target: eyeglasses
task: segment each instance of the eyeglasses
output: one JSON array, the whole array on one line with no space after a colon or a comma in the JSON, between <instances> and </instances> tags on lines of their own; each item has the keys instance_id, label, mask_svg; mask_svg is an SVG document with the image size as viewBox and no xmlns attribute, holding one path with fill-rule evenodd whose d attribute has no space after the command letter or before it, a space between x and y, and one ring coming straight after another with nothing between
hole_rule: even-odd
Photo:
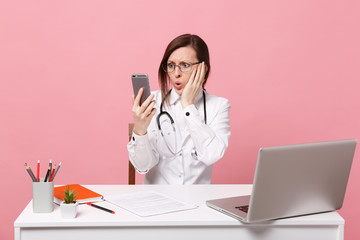
<instances>
[{"instance_id":1,"label":"eyeglasses","mask_svg":"<svg viewBox=\"0 0 360 240\"><path fill-rule=\"evenodd\" d=\"M175 64L171 62L170 63L166 63L162 64L162 68L164 71L165 72L170 73L174 71L176 67L180 67L179 68L181 72L187 72L191 71L193 65L195 65L201 63L201 62L192 63L182 62L178 65Z\"/></svg>"}]
</instances>

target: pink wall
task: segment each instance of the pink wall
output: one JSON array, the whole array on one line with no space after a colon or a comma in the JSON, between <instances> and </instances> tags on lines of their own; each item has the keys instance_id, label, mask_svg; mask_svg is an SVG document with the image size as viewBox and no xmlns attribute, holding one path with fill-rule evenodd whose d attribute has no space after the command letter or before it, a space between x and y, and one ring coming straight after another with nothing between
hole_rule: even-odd
<instances>
[{"instance_id":1,"label":"pink wall","mask_svg":"<svg viewBox=\"0 0 360 240\"><path fill-rule=\"evenodd\" d=\"M44 162L50 158L57 162L62 161L63 165L55 184L77 183L84 184L127 184L127 123L131 121L131 92L130 73L149 73L152 88L157 90L157 67L167 43L176 36L183 33L196 33L205 39L211 51L212 72L207 88L210 93L227 97L232 104L231 115L232 134L228 151L223 159L215 165L213 183L252 183L258 148L264 146L353 138L360 138L360 49L359 44L360 6L359 1L222 1L210 5L209 1L181 1L177 2L129 1L125 4L119 1L3 1L0 5L0 145L1 207L0 239L13 239L13 222L31 198L31 183L23 166L25 161L34 167L38 158ZM345 235L347 240L360 238L360 232L358 227L360 190L359 185L360 173L359 150L357 150L343 207L340 213L346 220Z\"/></svg>"}]
</instances>

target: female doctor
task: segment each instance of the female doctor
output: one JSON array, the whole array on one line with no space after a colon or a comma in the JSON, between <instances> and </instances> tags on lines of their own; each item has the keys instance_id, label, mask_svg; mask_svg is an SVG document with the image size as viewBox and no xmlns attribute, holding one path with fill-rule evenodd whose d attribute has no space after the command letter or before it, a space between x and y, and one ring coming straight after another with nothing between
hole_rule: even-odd
<instances>
[{"instance_id":1,"label":"female doctor","mask_svg":"<svg viewBox=\"0 0 360 240\"><path fill-rule=\"evenodd\" d=\"M167 47L159 67L158 73L161 89L151 94L140 107L139 103L144 89L140 89L136 97L133 96L133 111L134 127L131 141L127 145L130 160L138 172L145 175L144 184L210 184L211 182L213 164L223 156L227 148L230 135L229 113L230 105L227 99L208 94L204 88L210 72L209 52L206 43L197 35L185 34L175 38Z\"/></svg>"}]
</instances>

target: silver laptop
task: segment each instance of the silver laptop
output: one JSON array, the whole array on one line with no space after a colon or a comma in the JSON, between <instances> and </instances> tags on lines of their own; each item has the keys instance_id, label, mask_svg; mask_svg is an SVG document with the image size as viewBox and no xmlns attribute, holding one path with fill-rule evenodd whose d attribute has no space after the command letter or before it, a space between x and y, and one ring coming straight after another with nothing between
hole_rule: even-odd
<instances>
[{"instance_id":1,"label":"silver laptop","mask_svg":"<svg viewBox=\"0 0 360 240\"><path fill-rule=\"evenodd\" d=\"M343 203L346 188L357 141L356 139L282 146L272 147L264 147L259 150L258 158L251 195L211 200L205 201L208 206L244 222L249 223L295 216L331 211L341 208Z\"/></svg>"}]
</instances>

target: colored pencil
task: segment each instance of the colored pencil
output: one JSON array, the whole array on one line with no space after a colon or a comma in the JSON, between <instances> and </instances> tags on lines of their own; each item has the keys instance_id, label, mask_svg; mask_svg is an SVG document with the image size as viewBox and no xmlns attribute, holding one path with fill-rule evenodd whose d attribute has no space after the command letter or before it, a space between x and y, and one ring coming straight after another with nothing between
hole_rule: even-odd
<instances>
[{"instance_id":1,"label":"colored pencil","mask_svg":"<svg viewBox=\"0 0 360 240\"><path fill-rule=\"evenodd\" d=\"M109 209L96 205L89 202L87 202L87 205L97 208L110 213L115 214L115 212Z\"/></svg>"},{"instance_id":2,"label":"colored pencil","mask_svg":"<svg viewBox=\"0 0 360 240\"><path fill-rule=\"evenodd\" d=\"M36 183L37 181L37 180L33 172L32 171L30 166L28 166L29 168L29 170L33 178L33 180L34 178ZM26 165L27 165L27 164L26 163Z\"/></svg>"},{"instance_id":3,"label":"colored pencil","mask_svg":"<svg viewBox=\"0 0 360 240\"><path fill-rule=\"evenodd\" d=\"M61 161L57 167L52 180L53 181L60 167L62 162Z\"/></svg>"},{"instance_id":4,"label":"colored pencil","mask_svg":"<svg viewBox=\"0 0 360 240\"><path fill-rule=\"evenodd\" d=\"M50 159L49 163L50 171L52 170L52 160Z\"/></svg>"},{"instance_id":5,"label":"colored pencil","mask_svg":"<svg viewBox=\"0 0 360 240\"><path fill-rule=\"evenodd\" d=\"M39 183L40 180L40 176L39 178L40 172L40 160L38 160L37 165L37 180Z\"/></svg>"},{"instance_id":6,"label":"colored pencil","mask_svg":"<svg viewBox=\"0 0 360 240\"><path fill-rule=\"evenodd\" d=\"M33 175L31 170L29 166L28 167L27 163L25 163L25 167L27 171L31 178L32 178L33 182L37 182L37 180L34 175Z\"/></svg>"},{"instance_id":7,"label":"colored pencil","mask_svg":"<svg viewBox=\"0 0 360 240\"><path fill-rule=\"evenodd\" d=\"M48 176L49 178L50 173L51 169L50 171L51 168L49 167L46 174L44 181L45 182L47 182Z\"/></svg>"},{"instance_id":8,"label":"colored pencil","mask_svg":"<svg viewBox=\"0 0 360 240\"><path fill-rule=\"evenodd\" d=\"M52 182L53 181L54 171L55 173L56 164L52 170L52 171L51 175L49 179L50 179L49 182Z\"/></svg>"}]
</instances>

